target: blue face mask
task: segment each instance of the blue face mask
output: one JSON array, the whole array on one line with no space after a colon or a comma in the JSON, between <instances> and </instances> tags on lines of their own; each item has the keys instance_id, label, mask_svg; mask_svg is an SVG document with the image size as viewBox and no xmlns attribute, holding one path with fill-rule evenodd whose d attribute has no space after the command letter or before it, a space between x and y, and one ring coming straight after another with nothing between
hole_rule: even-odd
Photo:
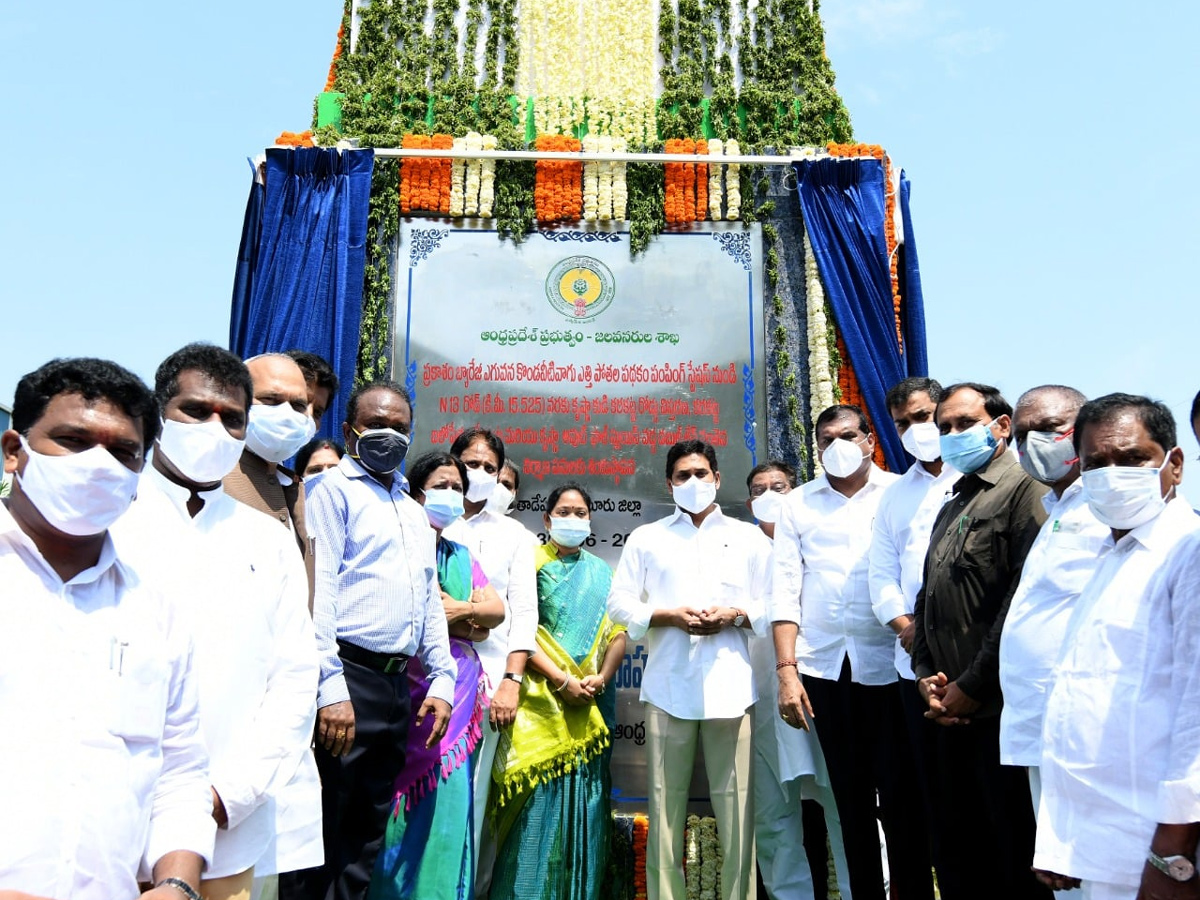
<instances>
[{"instance_id":1,"label":"blue face mask","mask_svg":"<svg viewBox=\"0 0 1200 900\"><path fill-rule=\"evenodd\" d=\"M463 515L464 511L463 493L452 489L431 489L424 492L424 508L428 519L433 527L437 529L443 529Z\"/></svg>"},{"instance_id":2,"label":"blue face mask","mask_svg":"<svg viewBox=\"0 0 1200 900\"><path fill-rule=\"evenodd\" d=\"M551 517L550 537L557 545L565 549L573 549L581 546L591 534L591 524L589 519L581 519L577 517Z\"/></svg>"},{"instance_id":3,"label":"blue face mask","mask_svg":"<svg viewBox=\"0 0 1200 900\"><path fill-rule=\"evenodd\" d=\"M987 423L979 423L957 434L945 434L940 436L939 443L942 460L956 470L963 474L971 474L984 466L992 457L998 442L990 429L994 421Z\"/></svg>"}]
</instances>

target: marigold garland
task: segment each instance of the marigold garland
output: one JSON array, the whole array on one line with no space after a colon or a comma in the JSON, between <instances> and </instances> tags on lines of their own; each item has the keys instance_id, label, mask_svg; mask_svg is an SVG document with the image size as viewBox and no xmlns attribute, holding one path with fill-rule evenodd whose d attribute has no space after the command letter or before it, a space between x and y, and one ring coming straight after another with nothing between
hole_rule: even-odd
<instances>
[{"instance_id":1,"label":"marigold garland","mask_svg":"<svg viewBox=\"0 0 1200 900\"><path fill-rule=\"evenodd\" d=\"M298 133L288 131L284 131L274 140L275 146L314 147L313 134L312 130L308 130Z\"/></svg>"},{"instance_id":2,"label":"marigold garland","mask_svg":"<svg viewBox=\"0 0 1200 900\"><path fill-rule=\"evenodd\" d=\"M432 186L430 209L445 215L449 215L452 165L453 160L448 158L430 160L430 174L433 182ZM453 138L448 134L434 134L431 143L432 148L446 150L453 148Z\"/></svg>"},{"instance_id":3,"label":"marigold garland","mask_svg":"<svg viewBox=\"0 0 1200 900\"><path fill-rule=\"evenodd\" d=\"M709 166L705 164L695 164L695 221L703 221L707 219L708 211L708 202ZM693 151L698 155L708 155L708 145L705 140L696 140Z\"/></svg>"},{"instance_id":4,"label":"marigold garland","mask_svg":"<svg viewBox=\"0 0 1200 900\"><path fill-rule=\"evenodd\" d=\"M634 874L634 900L645 900L647 893L646 859L649 821L648 817L643 814L634 815L633 832Z\"/></svg>"},{"instance_id":5,"label":"marigold garland","mask_svg":"<svg viewBox=\"0 0 1200 900\"><path fill-rule=\"evenodd\" d=\"M663 167L664 187L664 213L666 223L675 224L704 220L707 216L708 196L708 166L691 163L665 163ZM668 139L664 144L664 152L670 154L683 154L708 153L708 147L704 140L678 139Z\"/></svg>"},{"instance_id":6,"label":"marigold garland","mask_svg":"<svg viewBox=\"0 0 1200 900\"><path fill-rule=\"evenodd\" d=\"M337 66L343 50L343 45L345 37L345 22L344 19L339 25L335 48L331 60L324 89L326 93L335 91L335 83L337 72Z\"/></svg>"},{"instance_id":7,"label":"marigold garland","mask_svg":"<svg viewBox=\"0 0 1200 900\"><path fill-rule=\"evenodd\" d=\"M899 347L903 353L903 333L901 317L901 298L899 286L899 256L898 251L899 247L896 226L896 195L899 185L893 183L894 171L889 157L885 155L885 220L884 224L896 334Z\"/></svg>"},{"instance_id":8,"label":"marigold garland","mask_svg":"<svg viewBox=\"0 0 1200 900\"><path fill-rule=\"evenodd\" d=\"M886 155L882 146L873 144L859 143L842 143L830 142L825 146L830 156L842 158L869 157L883 159Z\"/></svg>"},{"instance_id":9,"label":"marigold garland","mask_svg":"<svg viewBox=\"0 0 1200 900\"><path fill-rule=\"evenodd\" d=\"M535 201L535 214L539 223L547 224L558 221L578 221L582 214L582 162L539 159L536 164ZM562 135L540 135L535 142L535 150L553 152L578 152L581 147L580 140Z\"/></svg>"}]
</instances>

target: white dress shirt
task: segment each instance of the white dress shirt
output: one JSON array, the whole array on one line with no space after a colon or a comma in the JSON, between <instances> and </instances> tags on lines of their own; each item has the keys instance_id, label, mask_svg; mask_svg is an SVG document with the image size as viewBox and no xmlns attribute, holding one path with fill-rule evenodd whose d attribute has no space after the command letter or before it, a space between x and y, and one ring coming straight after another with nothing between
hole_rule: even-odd
<instances>
[{"instance_id":1,"label":"white dress shirt","mask_svg":"<svg viewBox=\"0 0 1200 900\"><path fill-rule=\"evenodd\" d=\"M770 542L757 526L724 516L719 507L708 514L697 529L688 514L679 510L665 518L636 528L628 538L617 567L607 603L612 621L627 627L630 640L635 642L646 636L648 656L643 675L640 700L653 704L676 718L696 720L741 717L756 699L745 628L726 627L714 635L691 635L677 627L649 627L653 611L688 605L698 610L718 606L740 608L747 614L754 634L766 634L765 602L770 592Z\"/></svg>"},{"instance_id":2,"label":"white dress shirt","mask_svg":"<svg viewBox=\"0 0 1200 900\"><path fill-rule=\"evenodd\" d=\"M537 542L536 537L517 521L507 516L496 514L486 508L469 519L459 518L444 529L443 534L446 538L466 546L478 563L505 604L505 620L491 630L486 640L474 644L490 683L489 696L495 691L504 673L509 653L520 651L536 652L536 637L538 622L536 575L533 552Z\"/></svg>"},{"instance_id":3,"label":"white dress shirt","mask_svg":"<svg viewBox=\"0 0 1200 900\"><path fill-rule=\"evenodd\" d=\"M1060 654L1074 603L1098 565L1101 547L1112 532L1094 517L1084 497L1081 480L1075 480L1058 499L1050 492L1041 499L1049 514L1027 556L1003 628L999 653L999 677L1004 700L1000 722L1000 762L1005 765L1036 766L1040 763L1042 726L1047 691L1054 675L1054 663Z\"/></svg>"},{"instance_id":4,"label":"white dress shirt","mask_svg":"<svg viewBox=\"0 0 1200 900\"><path fill-rule=\"evenodd\" d=\"M453 704L457 665L451 655L447 624L436 574L436 536L421 505L404 492L397 477L387 489L352 457L345 455L337 467L326 471L306 495L306 524L315 548L316 576L313 616L321 662L321 679L317 702L320 707L350 700L336 641L340 639L377 653L411 656L418 653L430 683L427 696Z\"/></svg>"},{"instance_id":5,"label":"white dress shirt","mask_svg":"<svg viewBox=\"0 0 1200 900\"><path fill-rule=\"evenodd\" d=\"M137 897L139 874L148 879L155 863L168 852L187 849L211 861L214 829L206 758L199 728L190 631L157 585L138 576L106 539L98 563L64 583L0 503L0 706L7 724L0 737L0 888L66 900L106 900Z\"/></svg>"},{"instance_id":6,"label":"white dress shirt","mask_svg":"<svg viewBox=\"0 0 1200 900\"><path fill-rule=\"evenodd\" d=\"M1042 788L1034 866L1091 881L1137 886L1156 822L1182 814L1187 822L1198 820L1195 778L1198 698L1193 692L1197 686L1200 632L1195 595L1180 591L1190 583L1166 566L1170 554L1186 536L1200 531L1200 519L1179 495L1152 521L1132 530L1114 544L1110 535L1103 544L1101 562L1075 604L1047 703L1043 731Z\"/></svg>"},{"instance_id":7,"label":"white dress shirt","mask_svg":"<svg viewBox=\"0 0 1200 900\"><path fill-rule=\"evenodd\" d=\"M916 598L923 581L925 560L935 519L962 473L945 464L936 477L917 461L885 493L877 508L869 559L869 583L875 617L885 626L899 616L913 616ZM915 679L910 657L896 636L895 641L895 667L898 674L909 681Z\"/></svg>"},{"instance_id":8,"label":"white dress shirt","mask_svg":"<svg viewBox=\"0 0 1200 900\"><path fill-rule=\"evenodd\" d=\"M793 622L799 626L795 654L801 674L837 681L845 659L849 658L853 682L866 685L882 685L897 681L894 659L894 632L880 623L873 612L868 575L868 558L876 512L886 491L899 477L871 465L865 486L849 498L834 489L824 473L786 496L780 520L776 525L770 617L772 622Z\"/></svg>"},{"instance_id":9,"label":"white dress shirt","mask_svg":"<svg viewBox=\"0 0 1200 900\"><path fill-rule=\"evenodd\" d=\"M214 878L237 874L261 862L276 828L276 797L311 752L318 670L315 636L307 608L307 576L293 537L270 517L235 500L220 487L200 494L205 504L194 518L185 509L190 493L148 465L139 482L138 500L112 530L117 547L141 568L172 580L173 599L190 624L194 641L201 731L210 760L210 778L227 812L228 825L217 830L213 862L205 877ZM273 860L268 860L259 874L273 874ZM308 790L319 794L319 784L311 783Z\"/></svg>"}]
</instances>

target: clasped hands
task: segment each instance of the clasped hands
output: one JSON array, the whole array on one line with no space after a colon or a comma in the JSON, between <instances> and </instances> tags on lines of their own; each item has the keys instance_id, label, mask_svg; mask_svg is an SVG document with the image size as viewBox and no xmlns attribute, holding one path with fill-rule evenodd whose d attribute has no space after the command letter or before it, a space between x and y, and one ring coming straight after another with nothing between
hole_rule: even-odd
<instances>
[{"instance_id":1,"label":"clasped hands","mask_svg":"<svg viewBox=\"0 0 1200 900\"><path fill-rule=\"evenodd\" d=\"M925 717L945 726L963 725L971 723L969 716L982 706L980 702L972 698L959 688L956 681L950 681L942 671L937 674L917 680L918 689L928 708Z\"/></svg>"},{"instance_id":2,"label":"clasped hands","mask_svg":"<svg viewBox=\"0 0 1200 900\"><path fill-rule=\"evenodd\" d=\"M727 627L731 627L738 614L735 608L715 606L701 610L686 606L674 610L673 624L677 627L692 635L710 635L718 633Z\"/></svg>"}]
</instances>

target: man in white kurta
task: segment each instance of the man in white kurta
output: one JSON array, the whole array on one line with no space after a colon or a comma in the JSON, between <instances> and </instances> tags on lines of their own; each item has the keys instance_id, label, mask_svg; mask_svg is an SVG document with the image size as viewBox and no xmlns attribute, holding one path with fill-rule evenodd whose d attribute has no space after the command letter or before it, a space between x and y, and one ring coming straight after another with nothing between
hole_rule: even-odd
<instances>
[{"instance_id":1,"label":"man in white kurta","mask_svg":"<svg viewBox=\"0 0 1200 900\"><path fill-rule=\"evenodd\" d=\"M1048 516L1027 556L1001 633L999 678L1004 700L1000 721L1000 762L1005 765L1028 767L1032 800L1036 812L1040 795L1039 765L1042 749L1041 739L1046 697L1075 603L1099 562L1100 548L1111 531L1094 517L1087 504L1072 441L1075 419L1086 398L1075 390L1058 386L1046 386L1025 392L1014 408L1014 431L1023 469L1052 490L1041 499Z\"/></svg>"},{"instance_id":2,"label":"man in white kurta","mask_svg":"<svg viewBox=\"0 0 1200 900\"><path fill-rule=\"evenodd\" d=\"M758 697L753 712L753 765L756 856L763 886L770 900L812 900L817 882L824 887L828 868L828 847L832 852L842 894L849 896L848 870L836 804L829 783L827 767L814 728L807 731L791 728L779 719L775 648L771 633L750 638L750 655ZM793 468L776 460L757 465L747 477L748 505L765 535L771 540L786 496L796 487L796 474ZM802 841L806 854L795 852Z\"/></svg>"},{"instance_id":3,"label":"man in white kurta","mask_svg":"<svg viewBox=\"0 0 1200 900\"><path fill-rule=\"evenodd\" d=\"M198 887L202 866L211 860L214 828L206 758L199 734L191 636L165 592L174 584L154 584L132 568L112 540L107 527L127 509L134 494L147 443L157 434L157 409L150 391L132 374L105 360L55 360L21 379L14 398L13 429L0 435L6 473L16 473L11 495L0 504L0 705L7 723L0 740L0 891L67 900L131 900L139 894L138 880L162 885L144 895L149 900L181 900Z\"/></svg>"},{"instance_id":4,"label":"man in white kurta","mask_svg":"<svg viewBox=\"0 0 1200 900\"><path fill-rule=\"evenodd\" d=\"M1166 407L1138 397L1111 395L1085 405L1077 418L1076 435L1085 492L1094 514L1113 530L1102 546L1100 564L1075 604L1046 706L1041 764L1042 790L1034 864L1048 883L1082 881L1084 900L1133 900L1144 878L1165 880L1158 887L1180 888L1146 861L1184 856L1194 863L1196 828L1187 846L1173 845L1159 833L1163 824L1197 820L1194 771L1197 750L1195 720L1197 671L1195 594L1186 593L1187 578L1176 572L1173 551L1200 529L1200 519L1178 491L1183 469L1183 451L1175 445L1174 424Z\"/></svg>"},{"instance_id":5,"label":"man in white kurta","mask_svg":"<svg viewBox=\"0 0 1200 900\"><path fill-rule=\"evenodd\" d=\"M117 543L144 567L173 578L176 604L192 630L200 701L200 730L210 757L214 817L218 825L213 863L205 874L205 897L248 898L253 872L271 843L276 827L276 794L292 777L310 746L314 723L318 667L315 636L307 608L307 576L292 537L272 519L236 501L221 486L222 473L203 471L206 461L216 455L207 445L207 433L223 428L228 439L215 435L223 447L240 443L249 393L210 357L214 347L197 356L195 348L185 348L160 366L159 390L165 430L140 481L138 501L115 529ZM180 357L191 361L172 376L164 373Z\"/></svg>"},{"instance_id":6,"label":"man in white kurta","mask_svg":"<svg viewBox=\"0 0 1200 900\"><path fill-rule=\"evenodd\" d=\"M712 803L723 852L720 896L725 900L742 900L751 894L754 858L749 709L757 699L746 638L765 629L764 602L770 587L770 542L754 525L725 517L715 501L719 480L715 450L701 441L674 444L667 456L667 483L678 509L673 515L635 529L627 541L614 577L608 605L612 620L627 627L630 640L646 639L649 651L640 693L647 715L647 757L650 817L647 850L647 895L650 900L673 900L684 896L683 843L688 797L697 743L702 743Z\"/></svg>"}]
</instances>

